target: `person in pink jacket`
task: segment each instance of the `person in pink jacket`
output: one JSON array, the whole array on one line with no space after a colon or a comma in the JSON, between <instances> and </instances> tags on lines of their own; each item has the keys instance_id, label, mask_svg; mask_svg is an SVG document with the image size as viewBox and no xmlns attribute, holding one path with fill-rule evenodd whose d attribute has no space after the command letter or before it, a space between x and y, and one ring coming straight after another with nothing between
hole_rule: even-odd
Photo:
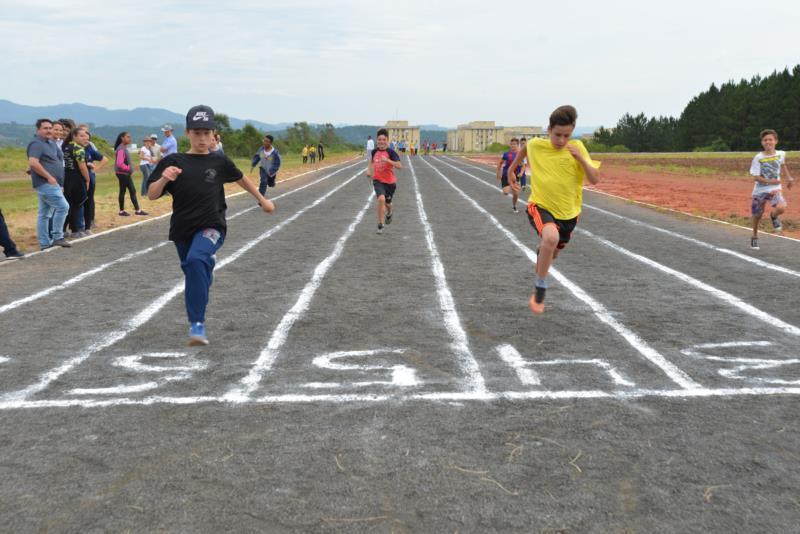
<instances>
[{"instance_id":1,"label":"person in pink jacket","mask_svg":"<svg viewBox=\"0 0 800 534\"><path fill-rule=\"evenodd\" d=\"M135 215L147 215L147 213L140 209L136 194L135 187L132 179L133 167L130 156L128 152L128 146L131 142L131 135L127 132L121 132L117 137L114 146L115 154L114 165L115 173L119 182L119 216L126 216L130 215L124 208L126 188L129 193L135 209Z\"/></svg>"}]
</instances>

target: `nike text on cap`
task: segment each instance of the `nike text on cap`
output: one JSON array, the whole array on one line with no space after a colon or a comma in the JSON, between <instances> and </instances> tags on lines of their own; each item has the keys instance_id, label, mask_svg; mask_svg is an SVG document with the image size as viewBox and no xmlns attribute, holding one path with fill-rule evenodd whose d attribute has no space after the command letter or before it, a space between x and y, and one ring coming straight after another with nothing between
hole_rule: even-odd
<instances>
[{"instance_id":1,"label":"nike text on cap","mask_svg":"<svg viewBox=\"0 0 800 534\"><path fill-rule=\"evenodd\" d=\"M191 108L187 114L186 119L186 130L197 129L216 129L215 124L214 112L211 107L203 105L199 105Z\"/></svg>"}]
</instances>

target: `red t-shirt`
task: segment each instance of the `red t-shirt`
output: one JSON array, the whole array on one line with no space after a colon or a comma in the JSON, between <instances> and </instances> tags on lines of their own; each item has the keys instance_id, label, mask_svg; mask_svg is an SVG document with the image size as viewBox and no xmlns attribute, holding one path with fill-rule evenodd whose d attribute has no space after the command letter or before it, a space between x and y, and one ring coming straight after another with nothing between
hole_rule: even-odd
<instances>
[{"instance_id":1,"label":"red t-shirt","mask_svg":"<svg viewBox=\"0 0 800 534\"><path fill-rule=\"evenodd\" d=\"M394 167L385 161L384 160L389 159L393 161L400 161L400 156L393 150L388 148L384 150L374 149L372 152L372 159L374 172L373 179L388 184L393 184L397 182L394 174Z\"/></svg>"}]
</instances>

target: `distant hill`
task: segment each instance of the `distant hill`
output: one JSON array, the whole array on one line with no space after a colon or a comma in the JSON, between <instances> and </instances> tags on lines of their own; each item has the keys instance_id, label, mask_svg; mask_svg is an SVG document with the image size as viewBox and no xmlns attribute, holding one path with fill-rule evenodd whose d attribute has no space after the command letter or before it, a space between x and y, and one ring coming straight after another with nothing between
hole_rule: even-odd
<instances>
[{"instance_id":1,"label":"distant hill","mask_svg":"<svg viewBox=\"0 0 800 534\"><path fill-rule=\"evenodd\" d=\"M97 106L91 106L79 103L53 105L49 106L30 106L22 105L6 100L0 99L0 123L15 123L27 125L33 124L38 118L48 118L53 119L68 118L98 126L107 126L128 127L132 125L139 125L147 127L160 127L167 123L179 129L185 120L185 115L158 108L136 108L129 110L112 110ZM230 117L231 126L237 129L241 128L248 122L260 130L273 132L285 130L289 123L283 123L271 124L258 121Z\"/></svg>"}]
</instances>

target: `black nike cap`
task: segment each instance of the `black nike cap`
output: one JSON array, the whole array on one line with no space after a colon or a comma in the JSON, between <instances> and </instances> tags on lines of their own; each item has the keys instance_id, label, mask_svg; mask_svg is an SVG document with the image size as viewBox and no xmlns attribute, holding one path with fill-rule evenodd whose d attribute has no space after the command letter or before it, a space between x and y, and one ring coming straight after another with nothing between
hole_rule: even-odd
<instances>
[{"instance_id":1,"label":"black nike cap","mask_svg":"<svg viewBox=\"0 0 800 534\"><path fill-rule=\"evenodd\" d=\"M197 129L216 129L215 122L214 112L211 107L204 105L199 105L191 108L186 116L186 130Z\"/></svg>"}]
</instances>

